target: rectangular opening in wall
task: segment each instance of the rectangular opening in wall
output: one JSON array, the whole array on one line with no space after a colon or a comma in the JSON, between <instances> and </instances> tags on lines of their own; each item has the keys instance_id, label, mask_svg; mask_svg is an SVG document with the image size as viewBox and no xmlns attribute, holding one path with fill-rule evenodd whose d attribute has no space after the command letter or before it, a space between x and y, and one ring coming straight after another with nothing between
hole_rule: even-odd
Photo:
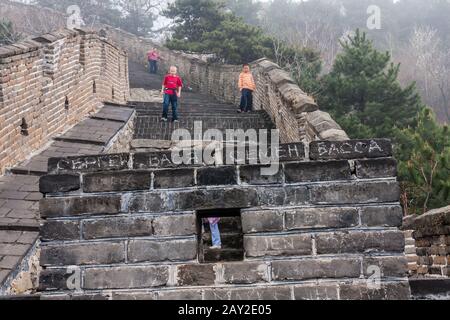
<instances>
[{"instance_id":1,"label":"rectangular opening in wall","mask_svg":"<svg viewBox=\"0 0 450 320\"><path fill-rule=\"evenodd\" d=\"M214 210L197 211L197 221L199 240L198 238L199 248L199 263L210 263L236 261L242 261L244 258L243 237L241 217L241 209L216 209Z\"/></svg>"}]
</instances>

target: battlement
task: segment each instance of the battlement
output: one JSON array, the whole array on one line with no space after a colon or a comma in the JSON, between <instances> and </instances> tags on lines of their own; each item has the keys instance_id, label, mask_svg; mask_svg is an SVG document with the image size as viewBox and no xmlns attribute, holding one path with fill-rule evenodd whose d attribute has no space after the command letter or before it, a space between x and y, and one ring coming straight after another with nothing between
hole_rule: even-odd
<instances>
[{"instance_id":1,"label":"battlement","mask_svg":"<svg viewBox=\"0 0 450 320\"><path fill-rule=\"evenodd\" d=\"M407 274L407 263L404 253L404 235L398 228L402 222L402 212L399 202L400 192L390 142L385 140L361 140L341 142L314 142L306 146L302 144L288 144L280 147L282 158L279 172L272 176L261 176L261 165L175 166L160 160L171 156L165 153L125 154L50 159L49 165L50 175L41 178L40 189L47 196L41 202L40 210L44 223L41 229L42 250L41 264L44 268L40 283L43 299L64 299L72 297L109 299L406 299L410 296ZM210 235L201 218L215 215L222 217L223 249L209 250ZM369 278L374 270L379 272L379 282L375 287ZM69 278L77 281L72 288Z\"/></svg>"}]
</instances>

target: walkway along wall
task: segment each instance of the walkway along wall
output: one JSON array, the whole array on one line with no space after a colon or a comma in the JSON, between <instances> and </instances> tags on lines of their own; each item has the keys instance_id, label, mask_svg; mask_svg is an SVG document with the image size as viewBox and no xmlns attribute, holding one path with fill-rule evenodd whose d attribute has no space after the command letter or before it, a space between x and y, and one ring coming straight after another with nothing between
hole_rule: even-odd
<instances>
[{"instance_id":1,"label":"walkway along wall","mask_svg":"<svg viewBox=\"0 0 450 320\"><path fill-rule=\"evenodd\" d=\"M253 73L258 87L254 97L256 109L266 111L280 132L281 141L285 143L302 141L327 140L347 140L348 136L334 120L327 113L320 111L314 99L301 90L287 72L283 70L276 64L266 59L262 59L252 63ZM192 55L178 52L156 45L152 41L103 25L103 30L112 41L128 52L130 60L144 64L146 63L147 52L153 47L157 47L160 51L163 60L162 72L166 71L170 65L176 65L187 86L202 93L209 94L220 101L239 105L240 95L237 85L242 66L230 65L210 64Z\"/></svg>"},{"instance_id":2,"label":"walkway along wall","mask_svg":"<svg viewBox=\"0 0 450 320\"><path fill-rule=\"evenodd\" d=\"M399 200L399 185L396 179L396 161L392 159L391 142L384 140L333 142L322 141L310 143L308 152L302 143L281 146L281 168L277 175L266 177L260 175L261 166L176 166L170 163L170 153L123 154L55 159L49 161L49 176L41 177L40 188L46 197L41 202L41 216L45 220L41 231L42 247L40 263L44 268L40 278L40 289L45 299L266 299L409 299L410 291L407 276L407 263L404 253L404 235L398 228L402 222L402 212ZM212 210L215 215L225 209L238 211L237 224L221 226L241 233L242 258L210 263L202 245L204 230L200 225L203 210ZM224 238L224 251L231 244Z\"/></svg>"},{"instance_id":3,"label":"walkway along wall","mask_svg":"<svg viewBox=\"0 0 450 320\"><path fill-rule=\"evenodd\" d=\"M65 131L82 120L86 116L101 106L104 101L125 104L129 97L128 62L126 53L113 44L91 32L75 31L65 29L7 46L0 47L0 175L4 173L5 169L18 163L49 142L52 137Z\"/></svg>"}]
</instances>

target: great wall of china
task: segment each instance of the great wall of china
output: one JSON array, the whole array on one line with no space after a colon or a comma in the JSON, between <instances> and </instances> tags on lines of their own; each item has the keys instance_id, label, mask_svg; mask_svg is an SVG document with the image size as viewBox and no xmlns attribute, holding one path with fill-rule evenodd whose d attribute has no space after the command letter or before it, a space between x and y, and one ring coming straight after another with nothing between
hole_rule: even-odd
<instances>
[{"instance_id":1,"label":"great wall of china","mask_svg":"<svg viewBox=\"0 0 450 320\"><path fill-rule=\"evenodd\" d=\"M288 74L266 58L251 63L259 90L255 93L256 112L249 115L236 115L238 66L211 65L191 55L160 48L165 68L176 65L188 88L181 101L181 122L177 125L160 123L160 101L155 92L160 89L161 77L147 74L144 66L146 53L155 43L107 26L98 26L96 31L63 29L33 36L16 44L0 47L0 174L0 263L0 295L31 293L30 297L42 299L172 299L212 300L217 299L337 299L348 300L371 299L405 299L445 293L449 272L449 207L419 218L408 225L418 243L416 263L406 257L399 186L390 140L351 140L335 121L295 84ZM176 166L171 159L171 151L177 146L169 140L174 129L196 130L195 121L202 121L201 135L210 129L280 129L279 172L271 176L261 175L262 165L247 161L210 166L202 162ZM201 218L222 215L223 250L210 250L211 233ZM34 8L0 1L0 13L13 19L26 7L32 17ZM439 282L408 279L408 268L417 274L439 276ZM200 151L205 146L195 138L180 147L195 145ZM66 23L58 14L54 14L55 25Z\"/></svg>"}]
</instances>

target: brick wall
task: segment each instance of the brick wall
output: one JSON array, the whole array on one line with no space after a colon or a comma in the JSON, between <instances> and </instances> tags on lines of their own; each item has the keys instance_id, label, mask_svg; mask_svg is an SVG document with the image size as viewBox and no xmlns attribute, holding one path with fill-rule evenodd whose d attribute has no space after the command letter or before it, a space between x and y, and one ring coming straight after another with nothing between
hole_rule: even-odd
<instances>
[{"instance_id":1,"label":"brick wall","mask_svg":"<svg viewBox=\"0 0 450 320\"><path fill-rule=\"evenodd\" d=\"M59 31L44 35L36 38L0 48L0 174L4 173L6 168L13 166L49 142L52 137L67 130L101 105L103 101L124 103L128 100L129 92L127 62L127 55L111 43L99 38L95 33L63 29Z\"/></svg>"},{"instance_id":2,"label":"brick wall","mask_svg":"<svg viewBox=\"0 0 450 320\"><path fill-rule=\"evenodd\" d=\"M97 299L336 299L346 300L373 299L409 299L410 292L407 276L407 261L404 254L404 235L398 228L402 222L399 185L396 179L396 166L390 142L385 140L337 142L312 142L307 149L303 144L282 145L283 153L296 149L295 153L282 159L281 170L275 176L263 177L260 173L261 167L248 165L211 167L197 166L173 167L167 153L126 154L50 159L50 175L41 178L40 187L46 197L42 201L40 210L44 223L41 229L42 248L40 262L44 269L40 278L40 288L44 299L92 298ZM236 262L199 263L199 231L197 224L198 210L224 209L241 208L244 260Z\"/></svg>"}]
</instances>

